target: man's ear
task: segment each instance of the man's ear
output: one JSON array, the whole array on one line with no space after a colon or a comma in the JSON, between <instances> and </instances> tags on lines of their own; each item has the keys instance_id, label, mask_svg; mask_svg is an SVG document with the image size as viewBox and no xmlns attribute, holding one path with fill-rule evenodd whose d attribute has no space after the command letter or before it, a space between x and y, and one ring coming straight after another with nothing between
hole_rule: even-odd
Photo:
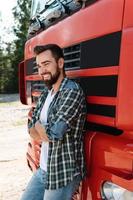
<instances>
[{"instance_id":1,"label":"man's ear","mask_svg":"<svg viewBox=\"0 0 133 200\"><path fill-rule=\"evenodd\" d=\"M63 58L59 58L58 63L59 68L62 69L63 69L64 65L64 59Z\"/></svg>"}]
</instances>

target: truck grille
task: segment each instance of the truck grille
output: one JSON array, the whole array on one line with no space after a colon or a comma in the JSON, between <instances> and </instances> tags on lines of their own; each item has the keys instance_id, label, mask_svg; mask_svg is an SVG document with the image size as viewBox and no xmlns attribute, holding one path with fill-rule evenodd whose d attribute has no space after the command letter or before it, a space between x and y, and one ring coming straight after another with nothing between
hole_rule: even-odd
<instances>
[{"instance_id":1,"label":"truck grille","mask_svg":"<svg viewBox=\"0 0 133 200\"><path fill-rule=\"evenodd\" d=\"M71 70L80 69L80 44L79 44L77 45L76 45L69 47L63 49L65 62L65 70L68 71L66 70Z\"/></svg>"}]
</instances>

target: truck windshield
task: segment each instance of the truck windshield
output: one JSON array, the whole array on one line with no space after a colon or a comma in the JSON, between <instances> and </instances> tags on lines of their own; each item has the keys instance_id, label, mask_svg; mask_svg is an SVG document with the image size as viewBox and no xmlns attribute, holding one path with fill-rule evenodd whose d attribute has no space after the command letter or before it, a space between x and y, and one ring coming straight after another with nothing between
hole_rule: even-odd
<instances>
[{"instance_id":1,"label":"truck windshield","mask_svg":"<svg viewBox=\"0 0 133 200\"><path fill-rule=\"evenodd\" d=\"M42 11L43 10L45 9L45 5L47 1L48 0L32 0L31 13L31 18L32 18Z\"/></svg>"}]
</instances>

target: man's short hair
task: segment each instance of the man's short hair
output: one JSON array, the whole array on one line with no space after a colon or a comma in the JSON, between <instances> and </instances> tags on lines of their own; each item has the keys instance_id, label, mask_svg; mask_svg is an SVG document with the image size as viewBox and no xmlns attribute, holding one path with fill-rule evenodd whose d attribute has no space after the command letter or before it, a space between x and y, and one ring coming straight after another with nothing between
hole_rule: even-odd
<instances>
[{"instance_id":1,"label":"man's short hair","mask_svg":"<svg viewBox=\"0 0 133 200\"><path fill-rule=\"evenodd\" d=\"M43 52L47 50L50 50L52 54L56 61L60 60L58 59L60 58L64 58L63 50L58 45L54 44L46 44L48 45L43 45L37 46L34 48L34 52L37 56L38 55Z\"/></svg>"}]
</instances>

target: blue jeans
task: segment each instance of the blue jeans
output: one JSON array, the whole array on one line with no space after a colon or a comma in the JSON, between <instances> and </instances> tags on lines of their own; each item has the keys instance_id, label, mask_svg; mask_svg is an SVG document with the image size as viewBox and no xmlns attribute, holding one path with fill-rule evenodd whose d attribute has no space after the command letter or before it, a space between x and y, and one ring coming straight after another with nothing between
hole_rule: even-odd
<instances>
[{"instance_id":1,"label":"blue jeans","mask_svg":"<svg viewBox=\"0 0 133 200\"><path fill-rule=\"evenodd\" d=\"M39 168L35 173L31 179L23 195L22 196L21 200L71 200L74 193L76 189L78 189L81 180L81 176L79 175L75 176L72 182L70 182L67 186L60 188L56 190L47 190L45 189L46 177L47 176L46 172Z\"/></svg>"}]
</instances>

